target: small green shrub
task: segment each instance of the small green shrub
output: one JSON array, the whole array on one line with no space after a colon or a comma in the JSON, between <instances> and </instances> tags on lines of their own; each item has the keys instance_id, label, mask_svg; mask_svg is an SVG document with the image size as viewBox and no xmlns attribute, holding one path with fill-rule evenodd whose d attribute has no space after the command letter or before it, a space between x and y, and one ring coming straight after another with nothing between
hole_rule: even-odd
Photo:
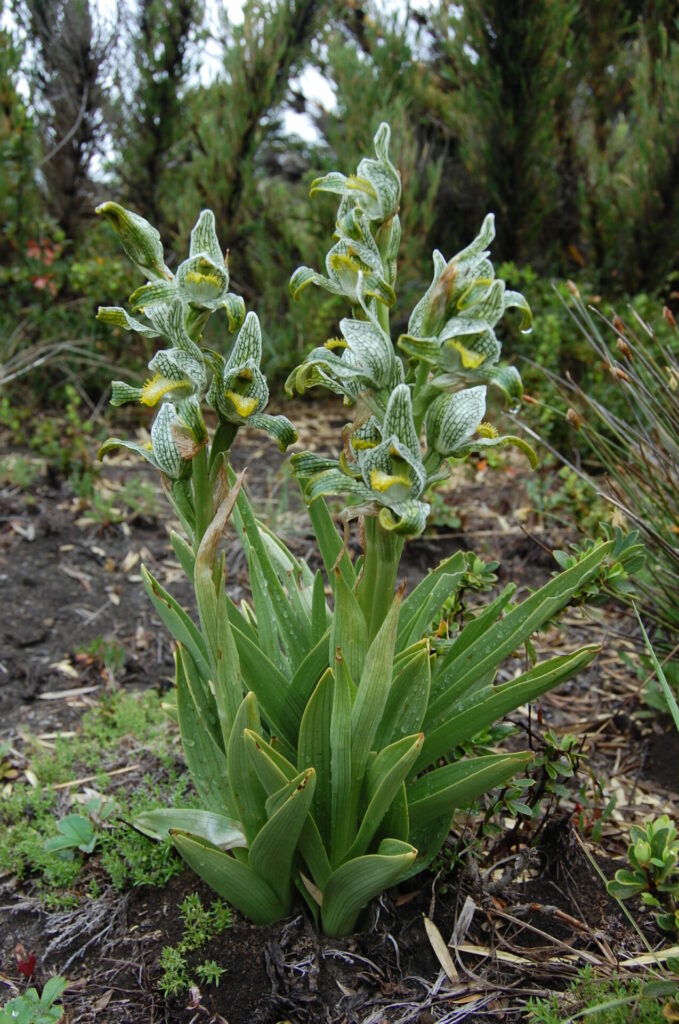
<instances>
[{"instance_id":1,"label":"small green shrub","mask_svg":"<svg viewBox=\"0 0 679 1024\"><path fill-rule=\"evenodd\" d=\"M576 1020L593 1021L597 1024L630 1024L631 1020L639 1024L666 1024L662 1005L656 997L644 995L644 982L640 979L620 979L597 976L589 964L579 972L566 993L559 995L555 994L546 999L530 999L528 1005L527 1024L570 1024Z\"/></svg>"}]
</instances>

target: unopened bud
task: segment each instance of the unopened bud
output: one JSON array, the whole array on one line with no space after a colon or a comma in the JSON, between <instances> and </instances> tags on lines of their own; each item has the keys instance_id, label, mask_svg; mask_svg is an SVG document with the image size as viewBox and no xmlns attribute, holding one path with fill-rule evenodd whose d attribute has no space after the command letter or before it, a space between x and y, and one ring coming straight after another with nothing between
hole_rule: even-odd
<instances>
[{"instance_id":1,"label":"unopened bud","mask_svg":"<svg viewBox=\"0 0 679 1024\"><path fill-rule=\"evenodd\" d=\"M631 362L632 360L632 352L630 347L628 343L622 338L617 338L617 348L626 359Z\"/></svg>"},{"instance_id":2,"label":"unopened bud","mask_svg":"<svg viewBox=\"0 0 679 1024\"><path fill-rule=\"evenodd\" d=\"M580 415L572 408L568 408L565 419L566 418L567 422L577 430L581 430L582 421Z\"/></svg>"},{"instance_id":3,"label":"unopened bud","mask_svg":"<svg viewBox=\"0 0 679 1024\"><path fill-rule=\"evenodd\" d=\"M663 306L663 316L666 321L671 328L676 328L676 320L672 311L668 306Z\"/></svg>"},{"instance_id":4,"label":"unopened bud","mask_svg":"<svg viewBox=\"0 0 679 1024\"><path fill-rule=\"evenodd\" d=\"M580 299L580 292L577 286L571 279L566 281L566 285L571 294L575 297Z\"/></svg>"},{"instance_id":5,"label":"unopened bud","mask_svg":"<svg viewBox=\"0 0 679 1024\"><path fill-rule=\"evenodd\" d=\"M624 370L609 363L609 370L612 376L614 376L617 380L621 380L629 383L631 379L628 373Z\"/></svg>"},{"instance_id":6,"label":"unopened bud","mask_svg":"<svg viewBox=\"0 0 679 1024\"><path fill-rule=\"evenodd\" d=\"M104 215L108 219L118 236L127 255L149 279L171 279L171 275L164 263L163 250L159 232L145 219L114 202L109 201L97 206L95 213Z\"/></svg>"},{"instance_id":7,"label":"unopened bud","mask_svg":"<svg viewBox=\"0 0 679 1024\"><path fill-rule=\"evenodd\" d=\"M626 328L624 323L619 315L615 314L612 321L612 324L615 330L622 334L626 334Z\"/></svg>"}]
</instances>

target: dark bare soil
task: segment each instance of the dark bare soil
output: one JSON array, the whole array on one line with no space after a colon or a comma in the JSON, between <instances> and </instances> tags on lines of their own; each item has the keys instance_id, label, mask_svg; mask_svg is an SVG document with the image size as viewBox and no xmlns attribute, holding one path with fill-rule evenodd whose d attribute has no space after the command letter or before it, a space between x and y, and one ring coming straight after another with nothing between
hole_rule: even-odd
<instances>
[{"instance_id":1,"label":"dark bare soil","mask_svg":"<svg viewBox=\"0 0 679 1024\"><path fill-rule=\"evenodd\" d=\"M563 985L588 961L611 973L638 951L639 941L606 892L584 848L590 847L608 876L623 853L628 824L665 812L678 815L679 753L676 735L666 722L638 717L638 682L619 661L620 650L634 651L631 625L620 609L608 608L598 624L569 613L560 632L554 629L539 639L540 648L554 654L592 640L603 642L602 656L581 678L542 700L539 709L512 717L530 739L547 725L579 736L589 759L570 799L546 805L546 815L533 834L509 821L504 838L474 842L479 822L462 818L451 833L448 863L389 893L366 911L363 931L345 941L317 937L304 910L277 926L257 929L239 917L202 952L225 968L220 984L179 999L164 1000L158 986L160 951L181 937L179 906L186 893L198 891L208 906L212 894L187 871L161 889L144 887L121 894L104 886L97 901L84 898L76 910L47 913L29 880L0 876L0 982L22 989L14 952L17 942L36 953L38 986L50 972L63 972L71 983L64 999L68 1021L126 1024L207 1021L241 1024L397 1024L490 1019L518 1022L528 995ZM164 507L159 497L158 513L114 523L93 520L66 485L39 480L26 491L7 485L0 489L0 738L17 744L24 733L42 734L77 729L82 715L112 685L133 689L171 687L173 666L171 643L146 597L139 573L142 562L189 608L193 599L170 548ZM410 583L459 546L502 561L499 576L532 588L545 580L554 566L548 550L565 542L533 522L528 536L514 519L519 473L511 467L492 478L480 471L462 479L454 497L462 525L409 544L403 570ZM248 462L250 485L294 551L309 558L313 550L304 517L268 443L250 444L239 458ZM99 636L123 645L126 658L113 683L77 653ZM235 542L228 550L229 586L234 599L244 595L247 580ZM103 471L113 494L141 467L122 456ZM596 847L590 843L591 830L612 794L618 799ZM425 916L438 930L453 964L436 954L436 933L425 928ZM317 420L309 411L309 437L321 444ZM578 785L590 795L590 806L582 805ZM472 847L474 854L458 860L454 853Z\"/></svg>"}]
</instances>

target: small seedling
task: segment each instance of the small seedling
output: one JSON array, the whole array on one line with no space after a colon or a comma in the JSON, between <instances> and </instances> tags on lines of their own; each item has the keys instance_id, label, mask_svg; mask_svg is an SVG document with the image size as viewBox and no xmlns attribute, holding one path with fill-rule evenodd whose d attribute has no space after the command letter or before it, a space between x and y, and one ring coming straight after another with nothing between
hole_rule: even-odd
<instances>
[{"instance_id":1,"label":"small seedling","mask_svg":"<svg viewBox=\"0 0 679 1024\"><path fill-rule=\"evenodd\" d=\"M67 859L73 859L76 850L89 854L93 852L97 841L97 836L95 828L91 820L77 814L71 814L57 822L58 835L46 840L44 847L47 852L57 852Z\"/></svg>"},{"instance_id":2,"label":"small seedling","mask_svg":"<svg viewBox=\"0 0 679 1024\"><path fill-rule=\"evenodd\" d=\"M632 826L630 830L630 844L627 851L630 868L619 869L607 886L609 894L623 901L639 895L644 905L652 909L658 925L664 932L679 933L679 910L676 905L679 894L679 841L675 825L666 814L640 827Z\"/></svg>"},{"instance_id":3,"label":"small seedling","mask_svg":"<svg viewBox=\"0 0 679 1024\"><path fill-rule=\"evenodd\" d=\"M63 1019L64 1011L62 1006L55 1005L56 1001L60 998L68 984L67 980L56 975L47 981L40 996L35 988L30 988L24 993L10 1000L0 1011L0 1024L55 1024Z\"/></svg>"}]
</instances>

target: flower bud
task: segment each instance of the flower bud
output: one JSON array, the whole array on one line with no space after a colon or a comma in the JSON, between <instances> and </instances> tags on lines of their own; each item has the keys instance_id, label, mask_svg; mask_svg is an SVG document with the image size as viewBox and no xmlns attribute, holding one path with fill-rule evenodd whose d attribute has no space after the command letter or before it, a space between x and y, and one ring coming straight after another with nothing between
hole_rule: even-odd
<instances>
[{"instance_id":1,"label":"flower bud","mask_svg":"<svg viewBox=\"0 0 679 1024\"><path fill-rule=\"evenodd\" d=\"M164 264L163 249L159 232L145 219L114 202L109 201L97 206L95 213L104 215L108 219L118 236L127 255L149 279L171 279L172 275Z\"/></svg>"}]
</instances>

